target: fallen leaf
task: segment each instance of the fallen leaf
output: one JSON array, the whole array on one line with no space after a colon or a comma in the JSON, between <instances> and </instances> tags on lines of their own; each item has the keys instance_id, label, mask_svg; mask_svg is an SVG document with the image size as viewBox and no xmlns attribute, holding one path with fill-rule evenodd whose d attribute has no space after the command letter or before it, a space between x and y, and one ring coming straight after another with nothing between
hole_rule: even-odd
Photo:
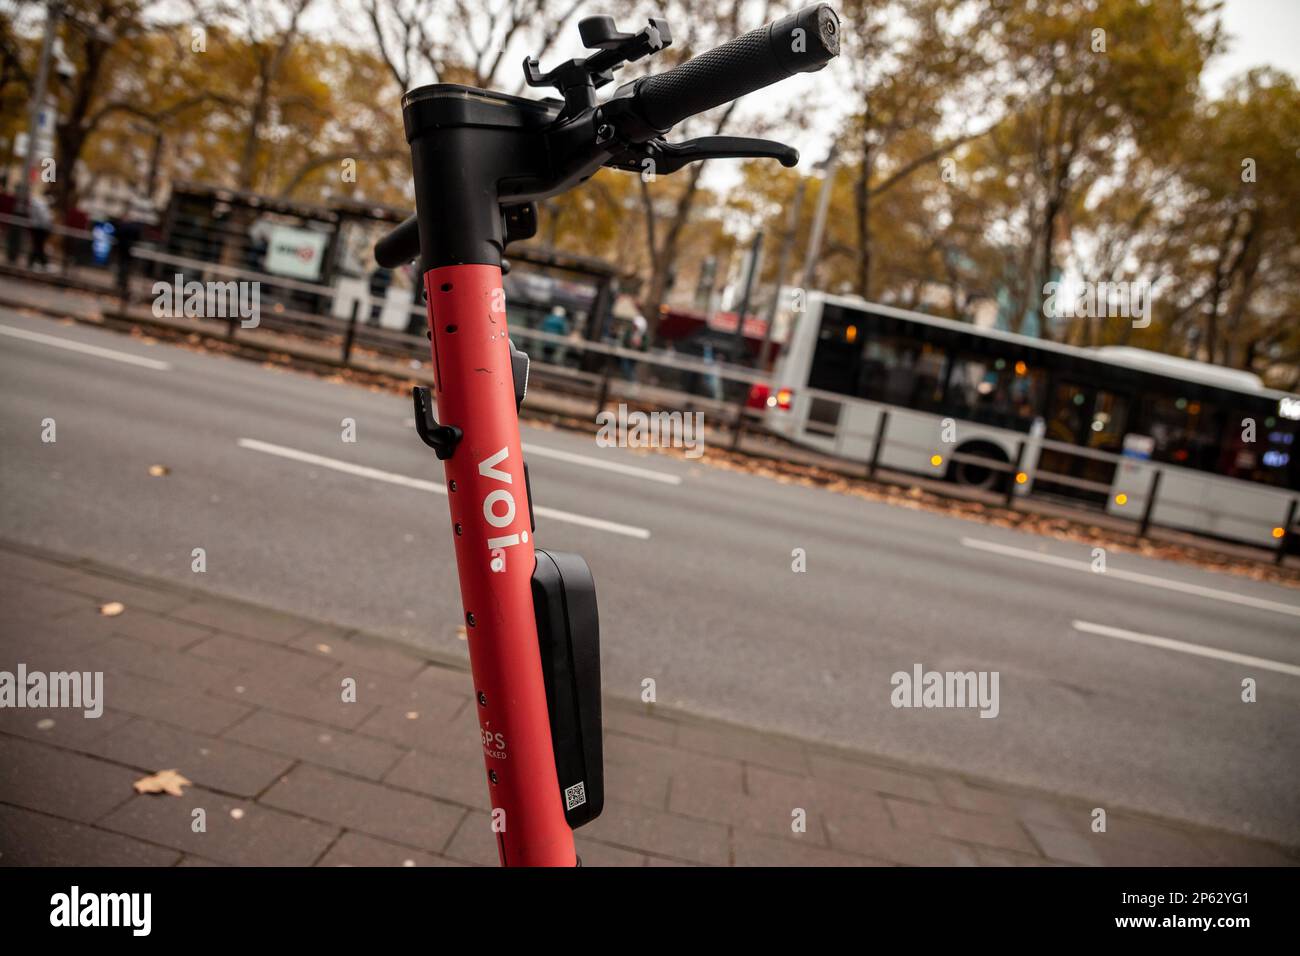
<instances>
[{"instance_id":1,"label":"fallen leaf","mask_svg":"<svg viewBox=\"0 0 1300 956\"><path fill-rule=\"evenodd\" d=\"M182 786L193 786L192 782L173 769L167 769L134 781L133 786L137 793L166 793L173 796L182 796Z\"/></svg>"},{"instance_id":2,"label":"fallen leaf","mask_svg":"<svg viewBox=\"0 0 1300 956\"><path fill-rule=\"evenodd\" d=\"M157 477L165 476L170 473L170 469L164 465L156 464L150 466L148 472L150 476Z\"/></svg>"},{"instance_id":3,"label":"fallen leaf","mask_svg":"<svg viewBox=\"0 0 1300 956\"><path fill-rule=\"evenodd\" d=\"M120 602L110 602L100 606L99 611L102 616L107 616L112 617L121 615L125 611L125 606Z\"/></svg>"}]
</instances>

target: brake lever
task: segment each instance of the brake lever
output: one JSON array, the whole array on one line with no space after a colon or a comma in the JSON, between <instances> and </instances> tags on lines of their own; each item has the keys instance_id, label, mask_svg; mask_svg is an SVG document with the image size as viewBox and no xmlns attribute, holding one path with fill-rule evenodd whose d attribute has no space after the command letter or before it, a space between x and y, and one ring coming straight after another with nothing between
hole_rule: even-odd
<instances>
[{"instance_id":1,"label":"brake lever","mask_svg":"<svg viewBox=\"0 0 1300 956\"><path fill-rule=\"evenodd\" d=\"M653 138L613 158L604 165L623 170L667 175L677 171L689 163L711 159L738 158L774 158L786 168L796 166L800 153L794 148L778 142L758 138L725 136L707 136L673 144L661 138ZM651 167L645 165L649 160Z\"/></svg>"}]
</instances>

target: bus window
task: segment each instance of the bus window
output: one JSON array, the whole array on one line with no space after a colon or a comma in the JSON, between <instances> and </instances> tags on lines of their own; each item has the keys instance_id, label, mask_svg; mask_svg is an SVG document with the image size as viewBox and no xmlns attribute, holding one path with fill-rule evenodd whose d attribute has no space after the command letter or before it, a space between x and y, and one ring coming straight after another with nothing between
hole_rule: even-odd
<instances>
[{"instance_id":1,"label":"bus window","mask_svg":"<svg viewBox=\"0 0 1300 956\"><path fill-rule=\"evenodd\" d=\"M1296 421L1284 420L1269 416L1262 423L1265 427L1258 443L1263 446L1260 456L1260 467L1253 477L1261 481L1278 486L1300 490L1300 470L1297 466L1296 456L1300 451L1300 441L1297 437L1300 427Z\"/></svg>"},{"instance_id":2,"label":"bus window","mask_svg":"<svg viewBox=\"0 0 1300 956\"><path fill-rule=\"evenodd\" d=\"M942 406L944 373L947 357L940 349L927 342L921 344L919 351L914 352L914 378L911 407L928 410L938 410Z\"/></svg>"},{"instance_id":3,"label":"bus window","mask_svg":"<svg viewBox=\"0 0 1300 956\"><path fill-rule=\"evenodd\" d=\"M1219 447L1220 451L1216 471L1226 476L1256 481L1280 487L1295 487L1292 477L1295 455L1300 452L1297 423L1243 408L1237 408L1224 420ZM1253 422L1253 440L1248 440L1246 421Z\"/></svg>"},{"instance_id":4,"label":"bus window","mask_svg":"<svg viewBox=\"0 0 1300 956\"><path fill-rule=\"evenodd\" d=\"M812 388L847 395L859 394L854 386L858 375L860 346L849 341L851 336L846 333L849 326L837 312L828 311L823 320L808 377L808 385Z\"/></svg>"},{"instance_id":5,"label":"bus window","mask_svg":"<svg viewBox=\"0 0 1300 956\"><path fill-rule=\"evenodd\" d=\"M1004 359L979 358L968 355L953 356L949 378L946 411L954 416L992 425L1027 431L1040 406L1044 380L1043 371L1038 368L1030 369L1024 361L1014 362Z\"/></svg>"},{"instance_id":6,"label":"bus window","mask_svg":"<svg viewBox=\"0 0 1300 956\"><path fill-rule=\"evenodd\" d=\"M1228 477L1261 480L1268 480L1265 476L1256 474L1261 471L1260 448L1258 441L1252 442L1245 441L1245 429L1242 422L1251 416L1244 414L1230 415L1226 419L1220 446L1220 453L1215 471Z\"/></svg>"},{"instance_id":7,"label":"bus window","mask_svg":"<svg viewBox=\"0 0 1300 956\"><path fill-rule=\"evenodd\" d=\"M865 398L917 409L937 409L942 395L942 378L945 361L945 355L931 344L878 335L873 333L864 342L861 364L859 368L857 394Z\"/></svg>"},{"instance_id":8,"label":"bus window","mask_svg":"<svg viewBox=\"0 0 1300 956\"><path fill-rule=\"evenodd\" d=\"M1184 396L1148 395L1146 403L1149 433L1155 441L1153 459L1196 469L1214 471L1219 463L1219 443L1221 434L1217 424L1219 417L1217 408L1209 404Z\"/></svg>"},{"instance_id":9,"label":"bus window","mask_svg":"<svg viewBox=\"0 0 1300 956\"><path fill-rule=\"evenodd\" d=\"M1128 426L1128 400L1109 391L1099 389L1095 393L1092 416L1088 426L1089 430L1087 443L1089 447L1118 452L1122 447L1122 440Z\"/></svg>"},{"instance_id":10,"label":"bus window","mask_svg":"<svg viewBox=\"0 0 1300 956\"><path fill-rule=\"evenodd\" d=\"M811 433L834 437L838 428L841 410L843 406L842 402L815 397L812 400L806 425L807 430Z\"/></svg>"},{"instance_id":11,"label":"bus window","mask_svg":"<svg viewBox=\"0 0 1300 956\"><path fill-rule=\"evenodd\" d=\"M858 370L856 394L862 397L894 404L906 404L910 392L911 380L910 356L896 339L872 333L865 339L862 349L862 361Z\"/></svg>"}]
</instances>

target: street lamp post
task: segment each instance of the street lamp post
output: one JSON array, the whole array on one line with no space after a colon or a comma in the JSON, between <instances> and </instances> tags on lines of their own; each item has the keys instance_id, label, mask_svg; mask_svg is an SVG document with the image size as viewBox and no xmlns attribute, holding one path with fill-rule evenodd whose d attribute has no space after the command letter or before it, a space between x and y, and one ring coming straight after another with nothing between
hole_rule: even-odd
<instances>
[{"instance_id":1,"label":"street lamp post","mask_svg":"<svg viewBox=\"0 0 1300 956\"><path fill-rule=\"evenodd\" d=\"M816 267L820 254L836 168L837 158L836 144L832 144L826 160L820 165L823 170L823 185L818 198L818 204L811 233L802 275L801 285L805 295L812 284Z\"/></svg>"},{"instance_id":2,"label":"street lamp post","mask_svg":"<svg viewBox=\"0 0 1300 956\"><path fill-rule=\"evenodd\" d=\"M823 183L819 195L800 281L801 303L806 300L809 288L812 284L821 249L829 207L837 160L836 144L832 143L826 159L813 167L822 171ZM775 292L769 307L764 338L760 353L758 367L765 370L769 360L774 323L779 309L779 302L786 269L786 259L794 240L807 181L801 179L795 197L786 244L783 248L779 265ZM795 334L791 328L789 336Z\"/></svg>"},{"instance_id":3,"label":"street lamp post","mask_svg":"<svg viewBox=\"0 0 1300 956\"><path fill-rule=\"evenodd\" d=\"M744 331L744 319L748 311L754 283L761 267L763 239L763 232L760 228L755 235L747 263L741 297L737 310L737 326L735 331L736 355L736 363L742 363L746 357L746 351Z\"/></svg>"},{"instance_id":4,"label":"street lamp post","mask_svg":"<svg viewBox=\"0 0 1300 956\"><path fill-rule=\"evenodd\" d=\"M764 335L757 367L761 370L767 370L770 355L775 321L779 310L782 289L785 283L790 259L797 233L802 204L806 190L807 180L800 175L793 202L786 233L782 243L775 282L775 290L768 306Z\"/></svg>"}]
</instances>

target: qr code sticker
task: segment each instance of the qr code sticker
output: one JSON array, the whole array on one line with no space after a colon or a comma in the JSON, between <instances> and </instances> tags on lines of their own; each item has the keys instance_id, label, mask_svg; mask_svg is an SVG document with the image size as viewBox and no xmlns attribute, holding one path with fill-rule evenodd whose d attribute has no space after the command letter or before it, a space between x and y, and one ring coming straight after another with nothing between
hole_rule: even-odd
<instances>
[{"instance_id":1,"label":"qr code sticker","mask_svg":"<svg viewBox=\"0 0 1300 956\"><path fill-rule=\"evenodd\" d=\"M586 803L585 787L584 782L581 781L565 789L566 810L571 810Z\"/></svg>"}]
</instances>

